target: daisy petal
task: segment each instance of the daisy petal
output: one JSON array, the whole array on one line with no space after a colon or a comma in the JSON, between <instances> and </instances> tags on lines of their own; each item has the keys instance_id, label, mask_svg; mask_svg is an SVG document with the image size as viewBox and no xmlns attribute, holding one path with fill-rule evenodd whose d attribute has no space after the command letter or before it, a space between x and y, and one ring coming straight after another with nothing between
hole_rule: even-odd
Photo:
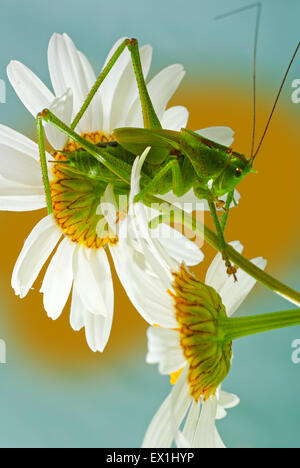
<instances>
[{"instance_id":1,"label":"daisy petal","mask_svg":"<svg viewBox=\"0 0 300 468\"><path fill-rule=\"evenodd\" d=\"M194 439L201 408L201 402L196 402L193 400L183 431L183 434L187 442L186 447L191 446L189 447L193 447Z\"/></svg>"},{"instance_id":2,"label":"daisy petal","mask_svg":"<svg viewBox=\"0 0 300 468\"><path fill-rule=\"evenodd\" d=\"M189 114L188 110L185 107L181 106L174 106L165 111L162 118L161 123L163 128L176 131L180 131L181 129L186 127L188 122Z\"/></svg>"},{"instance_id":3,"label":"daisy petal","mask_svg":"<svg viewBox=\"0 0 300 468\"><path fill-rule=\"evenodd\" d=\"M164 69L159 73L148 83L147 88L156 113L159 119L162 119L167 105L179 85L185 74L185 72L182 65L175 64ZM143 127L143 118L139 98L137 98L133 104L128 114L127 123L128 126Z\"/></svg>"},{"instance_id":4,"label":"daisy petal","mask_svg":"<svg viewBox=\"0 0 300 468\"><path fill-rule=\"evenodd\" d=\"M0 146L0 175L9 181L20 184L36 187L42 187L42 176L39 162L26 154L8 146L2 143Z\"/></svg>"},{"instance_id":5,"label":"daisy petal","mask_svg":"<svg viewBox=\"0 0 300 468\"><path fill-rule=\"evenodd\" d=\"M29 157L39 161L39 149L37 144L22 134L10 128L0 124L0 144L8 147L26 155ZM0 157L5 157L5 154L2 156ZM47 156L51 159L50 155Z\"/></svg>"},{"instance_id":6,"label":"daisy petal","mask_svg":"<svg viewBox=\"0 0 300 468\"><path fill-rule=\"evenodd\" d=\"M61 231L54 222L52 215L49 215L41 220L35 227L25 242L24 246L15 265L12 277L12 286L16 294L22 298L25 297L36 279L43 266L61 237Z\"/></svg>"},{"instance_id":7,"label":"daisy petal","mask_svg":"<svg viewBox=\"0 0 300 468\"><path fill-rule=\"evenodd\" d=\"M90 131L99 131L102 127L103 115L102 102L100 93L99 89L98 92L94 95L91 103L89 107L91 115L92 122ZM78 50L79 59L80 58L85 76L86 81L90 90L91 90L94 85L96 81L96 76L94 71L90 63L85 55Z\"/></svg>"},{"instance_id":8,"label":"daisy petal","mask_svg":"<svg viewBox=\"0 0 300 468\"><path fill-rule=\"evenodd\" d=\"M166 194L159 197L168 202L189 213L193 211L200 211L209 210L208 205L205 200L201 200L195 196L193 189L192 189L181 197L177 197L173 192L169 192Z\"/></svg>"},{"instance_id":9,"label":"daisy petal","mask_svg":"<svg viewBox=\"0 0 300 468\"><path fill-rule=\"evenodd\" d=\"M81 300L81 299L74 284L73 290L70 320L71 327L76 331L78 331L85 327L85 333L87 342L90 348L94 352L103 352L109 338L111 329L113 316L111 312L110 316L105 317L101 315L96 315L88 311Z\"/></svg>"},{"instance_id":10,"label":"daisy petal","mask_svg":"<svg viewBox=\"0 0 300 468\"><path fill-rule=\"evenodd\" d=\"M197 133L205 138L225 146L231 146L234 140L234 136L235 132L231 129L232 128L219 126L217 127L211 127L195 131Z\"/></svg>"},{"instance_id":11,"label":"daisy petal","mask_svg":"<svg viewBox=\"0 0 300 468\"><path fill-rule=\"evenodd\" d=\"M108 261L104 259L105 252L101 253L101 259L97 251L90 249L88 249L83 246L78 246L75 252L74 257L73 267L75 284L81 300L87 310L91 313L98 315L108 316L111 312L112 302L110 295L112 295L111 276L109 269ZM102 277L104 284L100 281Z\"/></svg>"},{"instance_id":12,"label":"daisy petal","mask_svg":"<svg viewBox=\"0 0 300 468\"><path fill-rule=\"evenodd\" d=\"M17 196L10 196L0 195L0 211L13 211L18 212L29 211L33 211L38 210L46 206L45 196L43 195L38 196L38 195L31 196L31 195L26 196L27 195L21 195Z\"/></svg>"},{"instance_id":13,"label":"daisy petal","mask_svg":"<svg viewBox=\"0 0 300 468\"><path fill-rule=\"evenodd\" d=\"M186 360L183 354L180 344L180 338L179 333L175 330L166 329L155 327L150 327L147 332L148 340L148 351L146 359L146 362L150 364L159 363L159 372L162 374L169 374L177 371L183 368L186 364Z\"/></svg>"},{"instance_id":14,"label":"daisy petal","mask_svg":"<svg viewBox=\"0 0 300 468\"><path fill-rule=\"evenodd\" d=\"M215 433L216 429L215 426L215 422L217 407L217 400L215 396L205 401L203 404L201 411L199 422L196 430L194 442L194 447L201 448L215 448Z\"/></svg>"},{"instance_id":15,"label":"daisy petal","mask_svg":"<svg viewBox=\"0 0 300 468\"><path fill-rule=\"evenodd\" d=\"M111 70L106 78L103 82L101 86L100 93L102 101L103 107L103 130L109 133L110 129L110 119L112 107L113 98L119 81L119 77L123 74L124 70L130 61L130 54L127 48L126 48L121 55ZM107 65L109 61L117 49L126 38L120 38L114 45L108 55L103 68Z\"/></svg>"},{"instance_id":16,"label":"daisy petal","mask_svg":"<svg viewBox=\"0 0 300 468\"><path fill-rule=\"evenodd\" d=\"M110 335L112 324L113 315L112 313L106 317L100 315L96 315L84 309L84 318L86 339L89 346L93 352L103 352L104 349L108 341Z\"/></svg>"},{"instance_id":17,"label":"daisy petal","mask_svg":"<svg viewBox=\"0 0 300 468\"><path fill-rule=\"evenodd\" d=\"M21 101L34 117L45 108L49 108L55 97L36 75L31 70L21 63L17 61L11 61L7 68L7 72L10 82Z\"/></svg>"},{"instance_id":18,"label":"daisy petal","mask_svg":"<svg viewBox=\"0 0 300 468\"><path fill-rule=\"evenodd\" d=\"M176 432L185 416L191 403L191 398L189 394L189 387L186 380L187 376L185 370L183 372L169 395L165 400L153 418L147 430L142 446L144 448L170 448L175 435L176 437Z\"/></svg>"},{"instance_id":19,"label":"daisy petal","mask_svg":"<svg viewBox=\"0 0 300 468\"><path fill-rule=\"evenodd\" d=\"M77 291L75 284L73 284L72 299L70 317L70 324L73 330L76 331L80 331L84 326L84 312L83 314L84 307L80 299L80 297Z\"/></svg>"},{"instance_id":20,"label":"daisy petal","mask_svg":"<svg viewBox=\"0 0 300 468\"><path fill-rule=\"evenodd\" d=\"M170 256L180 263L185 262L187 265L192 266L199 264L204 259L204 255L197 245L179 232L168 226L164 224L160 224L157 229L155 229L157 237Z\"/></svg>"},{"instance_id":21,"label":"daisy petal","mask_svg":"<svg viewBox=\"0 0 300 468\"><path fill-rule=\"evenodd\" d=\"M218 405L217 410L216 419L222 419L226 417L227 413L226 409L230 409L236 407L240 402L240 400L236 395L225 392L220 390L218 400Z\"/></svg>"},{"instance_id":22,"label":"daisy petal","mask_svg":"<svg viewBox=\"0 0 300 468\"><path fill-rule=\"evenodd\" d=\"M55 254L52 259L45 275L43 283L40 292L44 293L44 307L49 317L55 320L60 316L67 302L71 289L73 280L72 263L73 255L75 247L75 244L69 241L66 237L60 244Z\"/></svg>"},{"instance_id":23,"label":"daisy petal","mask_svg":"<svg viewBox=\"0 0 300 468\"><path fill-rule=\"evenodd\" d=\"M89 69L86 73L84 69L85 64L80 57L78 52L73 42L67 34L62 35L55 33L50 40L48 51L48 60L51 79L56 95L61 96L70 88L73 94L73 116L78 112L89 92L91 83L87 82L87 76L89 76ZM89 107L78 125L78 129L82 132L89 132L92 128L92 114Z\"/></svg>"},{"instance_id":24,"label":"daisy petal","mask_svg":"<svg viewBox=\"0 0 300 468\"><path fill-rule=\"evenodd\" d=\"M73 107L73 98L72 91L69 89L60 97L55 98L49 108L50 111L64 123L69 126L71 122L71 119ZM66 135L56 128L50 123L46 123L45 128L46 136L52 147L58 150L63 149L65 144L68 139Z\"/></svg>"},{"instance_id":25,"label":"daisy petal","mask_svg":"<svg viewBox=\"0 0 300 468\"><path fill-rule=\"evenodd\" d=\"M130 249L129 246L116 245L109 248L120 280L130 300L134 306L146 321L151 325L157 324L162 327L171 328L176 328L177 324L173 309L173 302L171 296L162 287L161 280L143 268L147 263L143 256L141 262L139 258L140 254Z\"/></svg>"},{"instance_id":26,"label":"daisy petal","mask_svg":"<svg viewBox=\"0 0 300 468\"><path fill-rule=\"evenodd\" d=\"M46 200L43 186L37 187L27 186L13 182L7 180L0 177L0 210L5 211L30 211L40 209L46 207Z\"/></svg>"},{"instance_id":27,"label":"daisy petal","mask_svg":"<svg viewBox=\"0 0 300 468\"><path fill-rule=\"evenodd\" d=\"M169 101L177 89L185 74L185 71L182 65L174 64L164 69L160 72L149 82L148 87L149 93L155 110L159 119L163 117L166 107Z\"/></svg>"},{"instance_id":28,"label":"daisy petal","mask_svg":"<svg viewBox=\"0 0 300 468\"><path fill-rule=\"evenodd\" d=\"M230 409L235 407L240 404L240 399L235 395L221 390L219 393L218 404L227 409Z\"/></svg>"}]
</instances>

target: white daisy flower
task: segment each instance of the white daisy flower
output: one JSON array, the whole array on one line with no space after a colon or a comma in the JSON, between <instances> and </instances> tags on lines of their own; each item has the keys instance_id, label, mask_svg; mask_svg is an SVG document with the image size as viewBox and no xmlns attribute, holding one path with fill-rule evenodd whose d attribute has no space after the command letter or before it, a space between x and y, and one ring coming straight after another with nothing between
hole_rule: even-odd
<instances>
[{"instance_id":1,"label":"white daisy flower","mask_svg":"<svg viewBox=\"0 0 300 468\"><path fill-rule=\"evenodd\" d=\"M239 402L237 397L222 391L220 385L229 371L232 357L231 343L212 342L211 337L216 332L216 317L231 316L245 299L256 283L254 279L241 270L237 271L237 283L232 276L227 275L222 256L218 253L207 271L205 284L198 280L185 267L169 257L166 251L162 252L147 234L148 226L143 206L140 202L131 205L132 217L135 227L143 233L140 237L145 256L151 264L152 270L142 276L143 288L139 282L139 274L131 277L134 289L132 301L143 316L154 325L148 329L148 346L147 363L159 363L160 374L170 374L174 388L154 417L148 429L142 447L164 448L171 447L174 440L179 447L224 447L215 425L215 420L224 417L227 409L236 406ZM132 174L132 200L139 191L139 180L141 168L147 153L136 159ZM260 257L251 261L259 267L265 269L266 261ZM243 248L239 242L230 243L240 253Z\"/></svg>"},{"instance_id":2,"label":"white daisy flower","mask_svg":"<svg viewBox=\"0 0 300 468\"><path fill-rule=\"evenodd\" d=\"M48 123L45 127L48 140L56 151L48 155L53 213L43 218L35 227L27 239L15 266L12 279L12 285L17 295L25 297L33 285L46 261L52 256L41 290L44 296L44 306L49 317L57 319L65 307L68 297L72 294L70 322L75 331L84 327L88 344L93 351L103 351L110 334L114 306L112 278L105 246L111 249L117 270L121 277L126 269L126 253L118 245L118 237L110 230L107 236L97 236L109 221L98 206L101 196L110 198L111 191L97 185L97 181L70 172L59 162L78 147ZM68 125L77 113L96 79L96 75L86 57L78 50L67 35L54 34L49 42L48 57L50 75L54 92L50 91L31 70L19 62L14 61L10 63L7 70L10 81L21 100L34 117L44 108L48 108ZM93 143L109 142L112 129L118 126L142 126L142 118L136 82L129 53L126 49L103 83L75 130ZM24 136L4 126L0 126L0 210L26 211L39 209L46 206L37 145ZM184 107L178 106L166 110L167 104L185 74L182 65L173 65L163 70L150 81L148 86L154 107L164 127L176 130L187 124L188 112ZM188 264L199 263L203 255L195 245L183 240L169 243L173 253ZM140 48L142 66L146 77L150 67L152 51L150 45ZM120 44L122 39L113 46L108 56L106 64ZM132 237L128 241L128 248L132 248L133 241ZM130 277L127 271L127 280L125 286L130 284Z\"/></svg>"}]
</instances>

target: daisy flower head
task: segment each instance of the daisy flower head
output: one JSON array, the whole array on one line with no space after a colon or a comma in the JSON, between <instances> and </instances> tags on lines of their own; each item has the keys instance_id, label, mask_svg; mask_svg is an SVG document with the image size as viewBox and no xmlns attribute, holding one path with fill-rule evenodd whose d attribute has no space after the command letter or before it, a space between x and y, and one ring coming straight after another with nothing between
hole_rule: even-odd
<instances>
[{"instance_id":1,"label":"daisy flower head","mask_svg":"<svg viewBox=\"0 0 300 468\"><path fill-rule=\"evenodd\" d=\"M114 301L113 286L107 251L111 250L117 271L123 278L124 264L124 251L118 247L118 237L112 229L106 229L110 222L99 205L100 200L109 198L112 192L108 186L112 176L105 173L100 181L93 172L95 160L86 153L82 155L89 160L89 174L75 173L65 164L66 160L71 164L74 153L79 160L81 156L81 148L49 124L45 124L46 136L53 149L47 156L53 213L43 218L35 227L28 237L15 266L12 278L12 286L19 297L25 297L36 280L44 264L51 258L41 289L44 299L44 306L48 316L55 320L60 316L71 294L72 298L70 324L75 331L84 327L88 344L93 351L103 351L109 337L112 323ZM46 107L62 121L69 126L80 109L96 80L96 76L87 58L76 47L68 35L53 34L48 49L48 62L53 91L49 90L33 72L20 62L14 61L9 64L7 71L9 79L20 99L34 117ZM96 145L114 148L111 135L115 126L143 126L142 114L134 72L129 52L125 50L101 86L75 129L83 138ZM46 206L45 193L42 180L38 145L19 133L0 125L0 206L2 210L24 211L37 210ZM179 106L166 109L167 104L185 74L182 65L171 65L160 72L147 85L156 112L164 127L169 129L178 130L187 123L188 113L184 107ZM176 246L176 254L193 264L201 259L198 248L190 246L186 254L186 244ZM145 46L140 49L142 68L146 78L149 71L152 53L151 46ZM113 47L106 60L104 67L121 43L121 38ZM121 193L130 191L120 183L119 188ZM135 248L128 242L128 249ZM122 282L126 286L130 281Z\"/></svg>"},{"instance_id":2,"label":"daisy flower head","mask_svg":"<svg viewBox=\"0 0 300 468\"><path fill-rule=\"evenodd\" d=\"M222 382L230 370L232 357L231 342L226 341L222 335L222 328L218 325L233 314L245 299L256 283L254 279L241 270L237 271L237 281L227 275L222 256L219 252L208 269L204 283L196 278L185 265L170 259L166 251L163 259L154 242L143 243L144 251L148 258L152 260L152 269L147 276L147 289L143 288L143 302L138 287L134 292L135 297L133 301L140 312L144 314L147 303L147 319L152 325L148 330L148 346L147 363L158 363L160 374L169 374L174 387L154 417L148 429L143 442L143 447L168 448L175 441L178 447L225 447L215 426L215 421L226 416L226 409L236 406L239 402L238 398L221 390ZM146 232L148 225L145 221L144 206L139 203L132 203L133 219L137 226L143 225ZM144 157L136 161L134 166L132 186L138 194L140 171ZM265 269L266 261L260 257L252 260L255 265ZM239 242L230 243L240 253L244 249ZM158 301L161 313L157 315L156 306Z\"/></svg>"}]
</instances>

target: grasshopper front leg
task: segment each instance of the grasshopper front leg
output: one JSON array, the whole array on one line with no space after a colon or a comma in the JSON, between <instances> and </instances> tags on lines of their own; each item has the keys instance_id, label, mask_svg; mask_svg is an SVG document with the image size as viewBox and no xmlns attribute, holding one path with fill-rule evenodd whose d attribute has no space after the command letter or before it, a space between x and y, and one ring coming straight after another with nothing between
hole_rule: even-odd
<instances>
[{"instance_id":1,"label":"grasshopper front leg","mask_svg":"<svg viewBox=\"0 0 300 468\"><path fill-rule=\"evenodd\" d=\"M156 175L154 177L138 194L135 198L135 203L141 200L148 194L155 193L157 192L157 188L162 180L167 174L170 170L172 174L172 189L175 195L179 197L183 195L185 190L184 187L184 183L181 169L177 159L173 159L167 163L164 167L160 168Z\"/></svg>"},{"instance_id":2,"label":"grasshopper front leg","mask_svg":"<svg viewBox=\"0 0 300 468\"><path fill-rule=\"evenodd\" d=\"M223 233L223 235L227 224L229 213L231 203L234 201L234 191L232 191L228 193L226 201L224 208L224 212L221 221L221 226Z\"/></svg>"}]
</instances>

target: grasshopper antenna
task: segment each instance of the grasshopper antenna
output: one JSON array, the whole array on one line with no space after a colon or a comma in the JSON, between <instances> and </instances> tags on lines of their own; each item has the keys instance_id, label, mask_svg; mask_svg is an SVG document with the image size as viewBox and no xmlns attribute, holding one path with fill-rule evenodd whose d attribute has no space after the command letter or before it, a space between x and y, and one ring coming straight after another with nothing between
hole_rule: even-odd
<instances>
[{"instance_id":1,"label":"grasshopper antenna","mask_svg":"<svg viewBox=\"0 0 300 468\"><path fill-rule=\"evenodd\" d=\"M269 117L264 131L260 141L257 148L255 152L251 158L252 163L253 162L260 150L270 124L279 100L281 94L288 75L291 67L299 50L300 46L300 42L299 42L293 55L291 59L285 74L280 87L274 104Z\"/></svg>"},{"instance_id":2,"label":"grasshopper antenna","mask_svg":"<svg viewBox=\"0 0 300 468\"><path fill-rule=\"evenodd\" d=\"M256 100L257 102L256 95L256 80L257 58L257 48L259 33L261 16L262 6L263 5L259 2L252 4L239 8L230 12L220 15L215 18L217 20L226 18L230 16L244 12L244 11L256 8L257 10L255 31L254 40L253 65L253 116L251 152L250 151L251 157L249 158L253 161L254 148L256 135Z\"/></svg>"}]
</instances>

